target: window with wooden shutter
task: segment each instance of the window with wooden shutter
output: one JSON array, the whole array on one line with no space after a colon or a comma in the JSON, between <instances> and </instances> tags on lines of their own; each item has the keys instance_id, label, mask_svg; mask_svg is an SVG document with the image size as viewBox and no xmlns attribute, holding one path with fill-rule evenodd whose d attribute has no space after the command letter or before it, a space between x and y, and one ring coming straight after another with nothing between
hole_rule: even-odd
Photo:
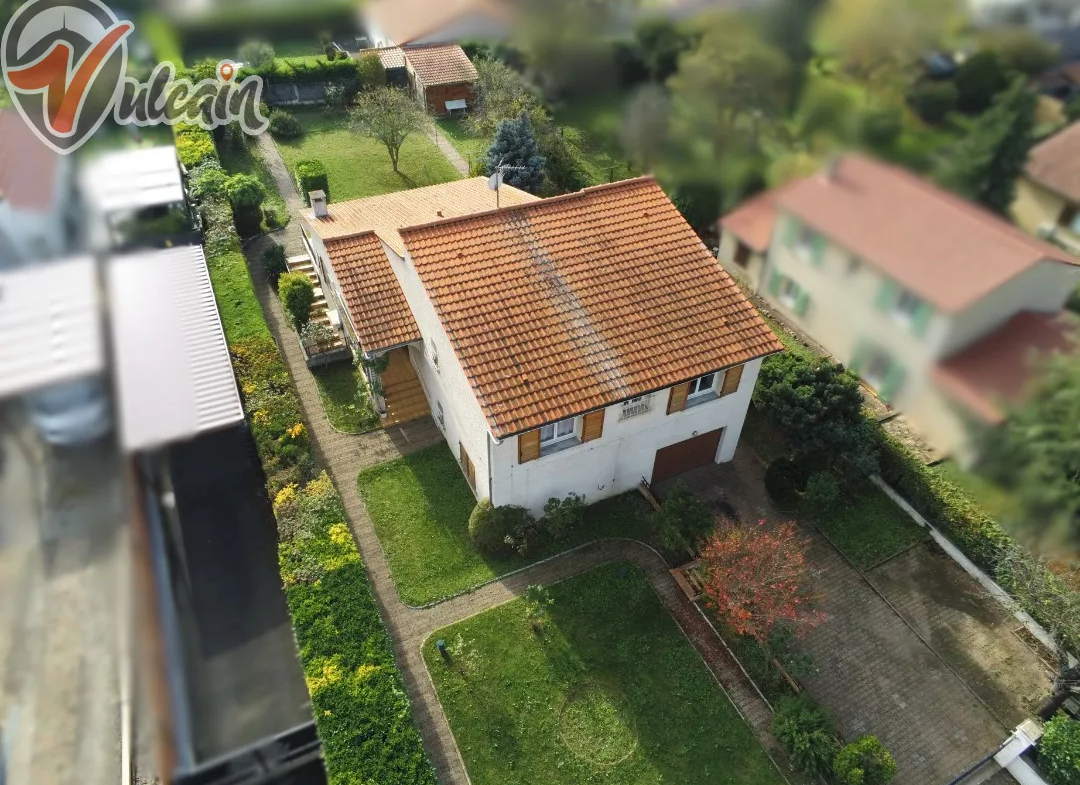
<instances>
[{"instance_id":1,"label":"window with wooden shutter","mask_svg":"<svg viewBox=\"0 0 1080 785\"><path fill-rule=\"evenodd\" d=\"M474 490L476 486L475 471L474 466L463 444L459 441L459 453L460 461L464 474L470 485Z\"/></svg>"},{"instance_id":2,"label":"window with wooden shutter","mask_svg":"<svg viewBox=\"0 0 1080 785\"><path fill-rule=\"evenodd\" d=\"M584 414L582 430L581 441L586 442L598 439L602 436L604 421L605 409Z\"/></svg>"},{"instance_id":3,"label":"window with wooden shutter","mask_svg":"<svg viewBox=\"0 0 1080 785\"><path fill-rule=\"evenodd\" d=\"M675 412L684 411L690 387L690 383L684 383L670 388L669 400L667 410L667 414L671 414Z\"/></svg>"},{"instance_id":4,"label":"window with wooden shutter","mask_svg":"<svg viewBox=\"0 0 1080 785\"><path fill-rule=\"evenodd\" d=\"M733 393L737 391L739 387L744 366L741 365L728 369L725 373L719 395L722 397Z\"/></svg>"},{"instance_id":5,"label":"window with wooden shutter","mask_svg":"<svg viewBox=\"0 0 1080 785\"><path fill-rule=\"evenodd\" d=\"M538 429L518 435L518 441L519 463L523 463L540 458L540 431Z\"/></svg>"}]
</instances>

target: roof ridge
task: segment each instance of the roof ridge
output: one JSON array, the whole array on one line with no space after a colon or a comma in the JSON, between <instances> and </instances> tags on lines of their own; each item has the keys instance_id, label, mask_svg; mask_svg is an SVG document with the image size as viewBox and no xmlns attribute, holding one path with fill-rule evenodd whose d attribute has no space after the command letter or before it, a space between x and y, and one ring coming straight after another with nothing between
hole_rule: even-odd
<instances>
[{"instance_id":1,"label":"roof ridge","mask_svg":"<svg viewBox=\"0 0 1080 785\"><path fill-rule=\"evenodd\" d=\"M357 239L366 235L375 235L378 240L378 232L374 229L366 229L364 230L360 230L346 234L338 235L323 240L323 244L326 245L340 241Z\"/></svg>"},{"instance_id":2,"label":"roof ridge","mask_svg":"<svg viewBox=\"0 0 1080 785\"><path fill-rule=\"evenodd\" d=\"M439 219L435 221L400 228L398 231L405 240L405 233L430 228L449 225L461 221L487 217L498 214L502 214L527 208L538 208L545 205L572 200L591 193L650 182L656 183L655 177L651 175L643 175L638 177L594 186L590 186L571 193L558 195L537 200L454 217Z\"/></svg>"}]
</instances>

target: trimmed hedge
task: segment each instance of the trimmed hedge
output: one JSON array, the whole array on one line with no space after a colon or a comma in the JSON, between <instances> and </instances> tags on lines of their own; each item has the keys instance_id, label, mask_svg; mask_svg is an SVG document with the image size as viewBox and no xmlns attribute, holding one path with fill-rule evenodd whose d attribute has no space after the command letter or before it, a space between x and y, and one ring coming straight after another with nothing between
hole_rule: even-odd
<instances>
[{"instance_id":1,"label":"trimmed hedge","mask_svg":"<svg viewBox=\"0 0 1080 785\"><path fill-rule=\"evenodd\" d=\"M208 264L248 420L266 475L280 534L279 565L331 784L340 785L368 782L436 784L436 777L416 728L401 675L394 660L392 644L371 592L360 554L345 522L339 495L325 473L320 474L288 370L267 327L242 255L239 237L230 220L227 204L219 195L200 205L208 235L216 239L207 245ZM212 145L207 156L200 137L210 135L194 126L176 127L177 141L200 153L189 157L193 165L218 156ZM261 329L238 332L232 313L243 312Z\"/></svg>"},{"instance_id":2,"label":"trimmed hedge","mask_svg":"<svg viewBox=\"0 0 1080 785\"><path fill-rule=\"evenodd\" d=\"M271 64L261 68L245 67L240 69L238 76L242 79L253 74L277 82L295 82L299 83L314 82L348 81L360 79L359 63L356 59L349 57L330 61L324 55L312 56L284 57L275 58Z\"/></svg>"},{"instance_id":3,"label":"trimmed hedge","mask_svg":"<svg viewBox=\"0 0 1080 785\"><path fill-rule=\"evenodd\" d=\"M328 204L330 199L327 170L325 165L321 161L313 159L306 159L298 162L295 167L295 175L298 189L306 204L310 206L309 192L322 190L326 196Z\"/></svg>"}]
</instances>

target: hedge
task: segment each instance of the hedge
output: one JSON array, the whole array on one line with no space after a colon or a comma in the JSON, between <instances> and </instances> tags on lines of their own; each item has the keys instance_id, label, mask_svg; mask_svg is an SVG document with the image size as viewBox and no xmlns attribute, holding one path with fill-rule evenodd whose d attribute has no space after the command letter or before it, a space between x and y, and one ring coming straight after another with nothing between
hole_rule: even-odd
<instances>
[{"instance_id":1,"label":"hedge","mask_svg":"<svg viewBox=\"0 0 1080 785\"><path fill-rule=\"evenodd\" d=\"M327 170L324 164L320 161L312 159L298 161L295 167L296 183L305 204L310 205L309 193L318 190L322 190L326 196L328 204L330 199Z\"/></svg>"},{"instance_id":2,"label":"hedge","mask_svg":"<svg viewBox=\"0 0 1080 785\"><path fill-rule=\"evenodd\" d=\"M330 61L324 56L313 56L283 57L275 58L269 66L262 68L245 67L240 69L238 76L242 79L252 75L258 75L276 82L319 82L359 80L359 62L351 57L347 57Z\"/></svg>"},{"instance_id":3,"label":"hedge","mask_svg":"<svg viewBox=\"0 0 1080 785\"><path fill-rule=\"evenodd\" d=\"M339 496L325 473L319 474L299 403L286 366L266 325L245 264L242 275L236 265L243 264L239 238L217 196L200 205L207 233L216 239L207 249L208 265L223 321L247 419L263 465L280 532L279 564L329 777L334 785L370 782L436 784L436 778L415 725L401 674L394 660L392 644L371 592L360 555L346 524ZM201 139L210 135L194 126L176 126L177 147L186 146L192 166L218 156L212 146L208 157ZM287 537L289 501L311 513L303 536ZM248 329L240 333L230 313L248 313ZM257 319L258 329L250 329L250 320Z\"/></svg>"}]
</instances>

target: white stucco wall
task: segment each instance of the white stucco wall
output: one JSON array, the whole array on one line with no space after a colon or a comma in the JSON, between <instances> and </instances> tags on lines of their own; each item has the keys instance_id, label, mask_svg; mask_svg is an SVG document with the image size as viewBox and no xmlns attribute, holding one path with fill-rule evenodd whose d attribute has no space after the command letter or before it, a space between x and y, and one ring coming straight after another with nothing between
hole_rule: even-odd
<instances>
[{"instance_id":1,"label":"white stucco wall","mask_svg":"<svg viewBox=\"0 0 1080 785\"><path fill-rule=\"evenodd\" d=\"M765 257L762 253L752 250L745 266L741 266L734 261L736 251L740 241L735 235L728 231L722 231L718 251L718 259L723 267L738 280L755 292L759 292L763 288L762 275L765 265Z\"/></svg>"},{"instance_id":2,"label":"white stucco wall","mask_svg":"<svg viewBox=\"0 0 1080 785\"><path fill-rule=\"evenodd\" d=\"M513 504L525 507L535 515L541 514L545 503L550 497L562 497L571 492L581 494L589 503L635 488L642 478L650 479L657 450L710 431L724 428L715 462L728 462L734 455L761 363L760 359L746 363L738 390L730 395L705 402L670 415L666 413L669 390L655 392L649 413L620 421L621 403L606 408L602 438L576 445L522 464L518 460L518 441L516 436L492 444L492 502L497 505Z\"/></svg>"},{"instance_id":3,"label":"white stucco wall","mask_svg":"<svg viewBox=\"0 0 1080 785\"><path fill-rule=\"evenodd\" d=\"M309 243L314 255L313 261L323 284L328 285L337 301L342 304L339 314L346 329L346 337L349 341L355 354L360 353L360 347L356 338L357 332L352 316L344 305L345 299L322 239L307 223L307 219L303 218L302 230Z\"/></svg>"}]
</instances>

